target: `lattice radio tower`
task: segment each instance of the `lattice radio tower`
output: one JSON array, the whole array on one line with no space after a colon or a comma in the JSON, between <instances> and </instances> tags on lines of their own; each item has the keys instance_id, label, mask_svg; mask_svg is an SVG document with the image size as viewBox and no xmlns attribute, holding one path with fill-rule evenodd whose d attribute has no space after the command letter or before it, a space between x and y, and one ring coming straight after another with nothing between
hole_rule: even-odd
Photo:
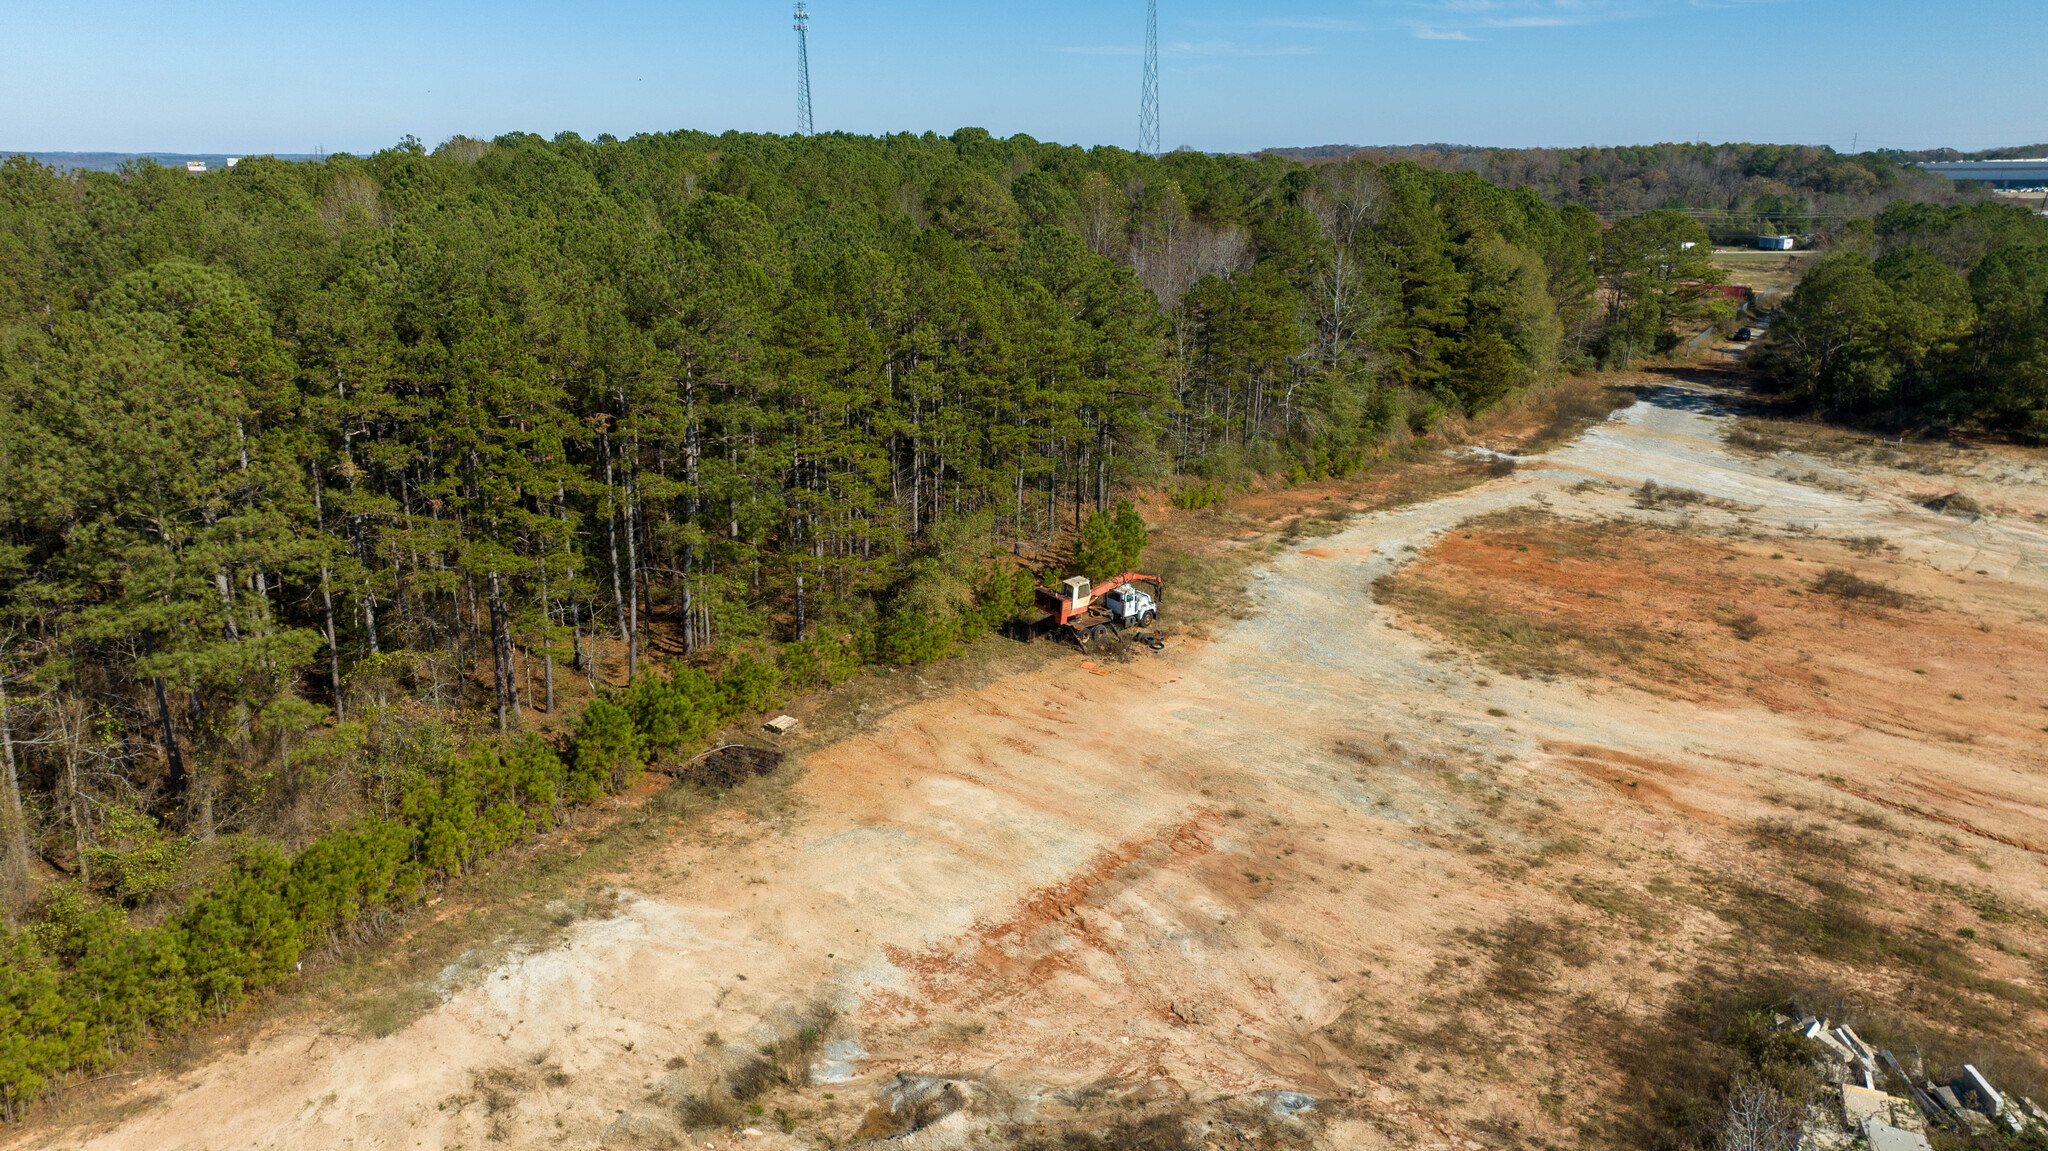
<instances>
[{"instance_id":1,"label":"lattice radio tower","mask_svg":"<svg viewBox=\"0 0 2048 1151\"><path fill-rule=\"evenodd\" d=\"M794 29L797 34L798 62L797 134L806 136L813 133L813 120L807 49L807 29L809 16L806 4L800 1L794 4Z\"/></svg>"},{"instance_id":2,"label":"lattice radio tower","mask_svg":"<svg viewBox=\"0 0 2048 1151\"><path fill-rule=\"evenodd\" d=\"M1147 0L1148 9L1139 130L1140 134L1139 152L1157 157L1161 151L1161 140L1158 77L1157 0Z\"/></svg>"}]
</instances>

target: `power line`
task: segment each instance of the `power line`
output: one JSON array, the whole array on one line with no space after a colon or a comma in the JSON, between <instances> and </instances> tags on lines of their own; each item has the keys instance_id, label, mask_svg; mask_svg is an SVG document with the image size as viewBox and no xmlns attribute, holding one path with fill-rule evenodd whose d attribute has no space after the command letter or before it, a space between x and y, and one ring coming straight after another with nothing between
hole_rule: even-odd
<instances>
[{"instance_id":1,"label":"power line","mask_svg":"<svg viewBox=\"0 0 2048 1151\"><path fill-rule=\"evenodd\" d=\"M1139 152L1157 157L1161 151L1161 140L1158 78L1157 0L1148 0L1147 26L1139 130Z\"/></svg>"},{"instance_id":2,"label":"power line","mask_svg":"<svg viewBox=\"0 0 2048 1151\"><path fill-rule=\"evenodd\" d=\"M797 33L798 53L798 66L797 135L806 136L814 133L807 49L807 28L809 16L806 4L799 0L794 6L794 29Z\"/></svg>"}]
</instances>

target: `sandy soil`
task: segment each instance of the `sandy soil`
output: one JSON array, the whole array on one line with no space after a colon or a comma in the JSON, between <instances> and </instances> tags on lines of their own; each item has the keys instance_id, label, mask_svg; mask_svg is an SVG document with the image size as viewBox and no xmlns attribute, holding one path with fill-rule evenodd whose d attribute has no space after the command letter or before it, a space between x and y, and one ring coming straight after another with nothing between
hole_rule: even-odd
<instances>
[{"instance_id":1,"label":"sandy soil","mask_svg":"<svg viewBox=\"0 0 2048 1151\"><path fill-rule=\"evenodd\" d=\"M385 1039L292 1022L189 1072L136 1083L116 1116L93 1126L25 1131L14 1145L112 1148L606 1146L806 1146L850 1140L898 1073L961 1077L976 1102L902 1145L966 1145L1017 1122L1085 1115L1105 1100L1188 1106L1218 1147L1255 1133L1329 1147L1581 1145L1621 1077L1599 1035L1649 1017L1703 956L1726 956L1731 892L1775 883L1759 820L1802 819L1901 878L1959 892L1993 889L2007 907L2048 908L2048 670L2048 478L2039 456L1980 451L1940 475L1724 446L1728 417L1708 389L1678 383L1506 477L1296 543L1251 573L1248 619L1135 662L1084 668L1079 657L895 712L808 756L789 811L763 819L729 809L646 854L609 912L476 974L449 973L443 1005ZM751 1132L683 1130L675 1104L826 1010L852 1079L766 1094ZM1530 669L1421 610L1403 616L1375 599L1375 581L1387 576L1544 623L1575 665ZM2040 987L2024 915L1968 946L1996 978ZM1826 567L1853 571L1910 597L1887 607L1813 591ZM1932 491L1967 490L2005 514L1969 521L1918 505ZM1978 922L1953 898L1911 911L1932 924ZM1637 506L1645 479L1709 498ZM1276 1090L1316 1099L1292 1119ZM2014 1016L2014 1035L2041 1033L2032 1014Z\"/></svg>"}]
</instances>

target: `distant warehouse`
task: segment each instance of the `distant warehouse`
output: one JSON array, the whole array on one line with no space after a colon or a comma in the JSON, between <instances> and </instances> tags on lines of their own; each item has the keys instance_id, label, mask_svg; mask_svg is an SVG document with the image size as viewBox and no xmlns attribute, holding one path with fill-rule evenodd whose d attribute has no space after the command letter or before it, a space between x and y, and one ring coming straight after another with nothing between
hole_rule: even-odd
<instances>
[{"instance_id":1,"label":"distant warehouse","mask_svg":"<svg viewBox=\"0 0 2048 1151\"><path fill-rule=\"evenodd\" d=\"M1948 176L1956 180L1971 180L1997 188L2031 188L2048 186L2048 157L2033 159L2016 159L1924 162L1917 165L1924 170Z\"/></svg>"}]
</instances>

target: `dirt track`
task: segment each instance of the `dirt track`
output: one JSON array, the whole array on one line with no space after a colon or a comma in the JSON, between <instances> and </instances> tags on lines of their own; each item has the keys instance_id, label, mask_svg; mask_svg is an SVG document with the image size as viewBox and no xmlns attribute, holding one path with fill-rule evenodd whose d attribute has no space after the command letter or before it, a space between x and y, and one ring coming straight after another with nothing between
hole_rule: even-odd
<instances>
[{"instance_id":1,"label":"dirt track","mask_svg":"<svg viewBox=\"0 0 2048 1151\"><path fill-rule=\"evenodd\" d=\"M794 814L764 822L730 810L650 856L609 917L579 921L556 944L452 985L444 1005L382 1040L293 1025L188 1074L136 1084L141 1106L102 1129L29 1132L29 1145L155 1148L662 1145L683 1137L673 1104L825 1003L840 1013L829 1034L865 1048L853 1080L769 1099L796 1117L787 1136L767 1111L754 1134L688 1132L689 1146L812 1146L817 1132L843 1142L896 1072L975 1076L985 1099L905 1145L960 1144L999 1119L1064 1116L1100 1097L1191 1101L1221 1134L1277 1089L1315 1096L1317 1109L1276 1125L1322 1147L1509 1145L1525 1137L1572 1143L1574 1118L1598 1111L1615 1071L1594 1057L1580 1015L1625 1026L1728 933L1700 887L1761 868L1746 830L1768 815L1870 816L1889 868L1960 886L1991 884L2014 905L2048 907L2048 709L2047 475L2038 458L1991 452L1944 476L1728 449L1713 396L1680 384L1506 477L1434 502L1368 516L1277 556L1248 582L1256 613L1207 642L1091 672L1077 661L905 709L806 758ZM1618 665L1611 674L1518 678L1374 602L1374 580L1415 566L1500 581L1541 553L1431 551L1452 529L1486 513L1531 509L1573 523L1626 519L1702 540L1694 554L1664 552L1662 574L1681 590L1732 562L1795 592L1824 565L1861 563L1929 609L1884 627L1822 629L1814 599L1783 599L1762 640L1685 640L1705 675L1675 677ZM1861 642L1966 617L1983 625L1917 641L1921 676ZM2006 514L1971 522L1913 502L1960 486ZM1823 682L1738 675L1770 645ZM1683 506L1637 507L1645 479L1713 498ZM2003 951L1982 958L2001 978L2039 983L2041 973ZM1963 645L1973 633L2036 659L1987 658ZM1863 559L1844 542L1872 537L1898 550ZM1534 956L1524 982L1501 957L1518 947ZM1555 928L1524 947L1517 924Z\"/></svg>"}]
</instances>

